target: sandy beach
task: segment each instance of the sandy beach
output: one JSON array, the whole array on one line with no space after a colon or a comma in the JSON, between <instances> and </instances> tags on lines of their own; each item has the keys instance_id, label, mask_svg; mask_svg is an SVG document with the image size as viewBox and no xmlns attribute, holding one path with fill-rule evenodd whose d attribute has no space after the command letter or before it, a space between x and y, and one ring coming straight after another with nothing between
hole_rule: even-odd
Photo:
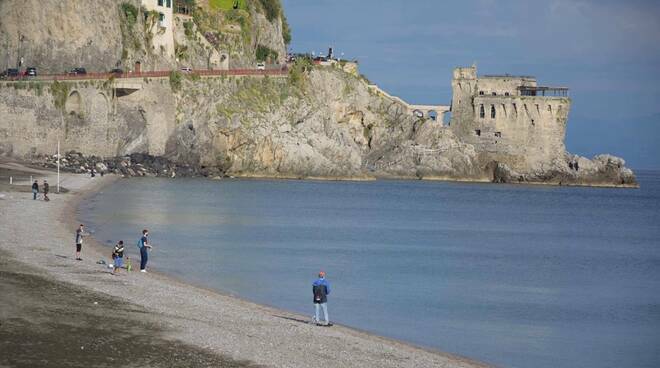
<instances>
[{"instance_id":1,"label":"sandy beach","mask_svg":"<svg viewBox=\"0 0 660 368\"><path fill-rule=\"evenodd\" d=\"M0 366L38 366L245 367L255 366L280 367L481 367L485 365L461 357L420 348L339 325L326 328L309 325L307 317L260 305L182 282L154 271L144 274L135 271L112 276L109 269L96 263L100 259L108 260L110 251L90 237L86 237L81 262L74 259L75 209L81 200L119 179L115 176L91 178L87 175L62 174L62 182L68 193L50 195L51 202L33 201L31 193L16 191L6 186L0 187L0 291L3 295L0 305L0 352ZM40 182L46 176L54 193L56 178L53 172L33 171ZM1 164L2 169L25 170L22 166L15 164Z\"/></svg>"}]
</instances>

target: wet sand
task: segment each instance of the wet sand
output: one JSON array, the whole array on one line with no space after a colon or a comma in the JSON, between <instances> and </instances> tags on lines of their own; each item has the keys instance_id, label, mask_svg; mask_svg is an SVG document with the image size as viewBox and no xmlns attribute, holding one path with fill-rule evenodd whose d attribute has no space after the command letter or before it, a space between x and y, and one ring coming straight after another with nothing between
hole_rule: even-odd
<instances>
[{"instance_id":1,"label":"wet sand","mask_svg":"<svg viewBox=\"0 0 660 368\"><path fill-rule=\"evenodd\" d=\"M184 283L156 272L142 274L136 271L113 277L104 266L96 264L97 259L109 259L109 250L90 238L85 239L81 261L74 260L75 209L80 200L118 179L113 176L92 179L84 175L63 174L63 186L71 191L65 194L51 194L51 202L33 201L30 193L0 191L5 195L0 201L0 292L3 296L0 302L0 352L0 366L47 366L234 367L265 366L276 367L484 367L485 365L461 357L416 347L342 326L323 328L309 324L306 317L260 305ZM53 173L42 172L51 184L56 182ZM5 169L21 169L4 164Z\"/></svg>"}]
</instances>

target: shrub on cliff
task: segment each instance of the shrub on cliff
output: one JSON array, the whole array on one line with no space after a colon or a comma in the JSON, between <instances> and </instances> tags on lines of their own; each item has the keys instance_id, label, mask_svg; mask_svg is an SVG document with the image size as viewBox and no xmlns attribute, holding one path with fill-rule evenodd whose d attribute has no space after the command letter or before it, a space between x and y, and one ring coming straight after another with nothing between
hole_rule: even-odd
<instances>
[{"instance_id":1,"label":"shrub on cliff","mask_svg":"<svg viewBox=\"0 0 660 368\"><path fill-rule=\"evenodd\" d=\"M183 79L182 73L181 73L177 71L172 71L170 74L169 78L170 86L173 92L177 92L180 91L182 84L182 77Z\"/></svg>"},{"instance_id":2,"label":"shrub on cliff","mask_svg":"<svg viewBox=\"0 0 660 368\"><path fill-rule=\"evenodd\" d=\"M70 90L69 85L65 82L54 81L51 85L49 90L53 97L54 105L59 109L64 110L65 105L68 97L69 91Z\"/></svg>"},{"instance_id":3,"label":"shrub on cliff","mask_svg":"<svg viewBox=\"0 0 660 368\"><path fill-rule=\"evenodd\" d=\"M259 0L259 2L262 6L265 12L266 17L269 21L273 21L279 17L282 11L282 6L281 8L280 0Z\"/></svg>"},{"instance_id":4,"label":"shrub on cliff","mask_svg":"<svg viewBox=\"0 0 660 368\"><path fill-rule=\"evenodd\" d=\"M291 85L303 90L306 77L306 73L312 69L313 65L310 59L304 58L300 58L293 64L289 70L289 82Z\"/></svg>"},{"instance_id":5,"label":"shrub on cliff","mask_svg":"<svg viewBox=\"0 0 660 368\"><path fill-rule=\"evenodd\" d=\"M278 53L274 50L262 45L258 45L256 52L256 57L257 61L261 62L268 61L272 61L277 60L278 56Z\"/></svg>"},{"instance_id":6,"label":"shrub on cliff","mask_svg":"<svg viewBox=\"0 0 660 368\"><path fill-rule=\"evenodd\" d=\"M133 5L125 2L121 4L121 6L122 12L127 22L129 23L128 26L131 27L137 22L138 13L138 9Z\"/></svg>"}]
</instances>

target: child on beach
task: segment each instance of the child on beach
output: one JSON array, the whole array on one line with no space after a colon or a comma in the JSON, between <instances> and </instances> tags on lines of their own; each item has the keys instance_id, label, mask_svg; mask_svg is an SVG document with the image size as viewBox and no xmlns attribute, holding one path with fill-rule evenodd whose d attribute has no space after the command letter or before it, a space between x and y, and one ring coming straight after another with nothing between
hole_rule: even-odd
<instances>
[{"instance_id":1,"label":"child on beach","mask_svg":"<svg viewBox=\"0 0 660 368\"><path fill-rule=\"evenodd\" d=\"M112 273L114 275L118 275L118 271L123 265L124 242L121 239L115 246L112 254L113 262L114 269Z\"/></svg>"},{"instance_id":2,"label":"child on beach","mask_svg":"<svg viewBox=\"0 0 660 368\"><path fill-rule=\"evenodd\" d=\"M83 241L83 236L87 234L84 233L84 225L80 224L78 229L76 231L75 244L76 242L76 260L80 261L82 260L80 256L81 254L82 247Z\"/></svg>"}]
</instances>

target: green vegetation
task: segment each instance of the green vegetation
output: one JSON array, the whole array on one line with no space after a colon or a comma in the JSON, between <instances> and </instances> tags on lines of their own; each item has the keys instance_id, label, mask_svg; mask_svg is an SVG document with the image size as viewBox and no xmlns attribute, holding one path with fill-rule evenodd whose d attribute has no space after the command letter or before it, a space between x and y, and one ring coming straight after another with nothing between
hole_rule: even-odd
<instances>
[{"instance_id":1,"label":"green vegetation","mask_svg":"<svg viewBox=\"0 0 660 368\"><path fill-rule=\"evenodd\" d=\"M126 21L128 22L128 26L131 27L137 22L138 13L138 9L133 5L129 3L123 2L121 5L122 12Z\"/></svg>"},{"instance_id":2,"label":"green vegetation","mask_svg":"<svg viewBox=\"0 0 660 368\"><path fill-rule=\"evenodd\" d=\"M262 6L265 12L266 18L271 22L278 18L281 15L282 11L280 0L259 0L259 2Z\"/></svg>"},{"instance_id":3,"label":"green vegetation","mask_svg":"<svg viewBox=\"0 0 660 368\"><path fill-rule=\"evenodd\" d=\"M120 6L120 26L122 38L122 47L123 47L121 55L122 60L127 60L131 54L130 50L136 51L141 50L142 44L137 32L135 32L134 28L139 19L139 9L129 3L124 2Z\"/></svg>"},{"instance_id":4,"label":"green vegetation","mask_svg":"<svg viewBox=\"0 0 660 368\"><path fill-rule=\"evenodd\" d=\"M187 38L191 40L193 40L194 36L194 23L191 21L185 21L183 24L184 28L184 32Z\"/></svg>"},{"instance_id":5,"label":"green vegetation","mask_svg":"<svg viewBox=\"0 0 660 368\"><path fill-rule=\"evenodd\" d=\"M278 56L278 53L274 50L262 45L258 45L256 52L256 57L257 61L261 62L277 60Z\"/></svg>"},{"instance_id":6,"label":"green vegetation","mask_svg":"<svg viewBox=\"0 0 660 368\"><path fill-rule=\"evenodd\" d=\"M171 88L173 92L177 92L181 90L183 74L178 71L172 71L169 76L170 88Z\"/></svg>"},{"instance_id":7,"label":"green vegetation","mask_svg":"<svg viewBox=\"0 0 660 368\"><path fill-rule=\"evenodd\" d=\"M245 77L237 79L238 85L236 90L230 94L227 100L220 102L216 105L216 112L230 120L234 114L243 114L248 111L262 113L266 113L270 111L274 108L283 104L293 91L292 88L281 79L265 78L255 78ZM249 121L244 121L243 124L249 124Z\"/></svg>"},{"instance_id":8,"label":"green vegetation","mask_svg":"<svg viewBox=\"0 0 660 368\"><path fill-rule=\"evenodd\" d=\"M65 82L54 81L51 85L49 90L52 96L53 96L53 100L55 107L61 110L64 110L67 99L69 94L70 88L69 84Z\"/></svg>"},{"instance_id":9,"label":"green vegetation","mask_svg":"<svg viewBox=\"0 0 660 368\"><path fill-rule=\"evenodd\" d=\"M282 36L284 41L286 45L290 44L292 40L291 30L287 20L283 13L282 13L281 17L282 23Z\"/></svg>"},{"instance_id":10,"label":"green vegetation","mask_svg":"<svg viewBox=\"0 0 660 368\"><path fill-rule=\"evenodd\" d=\"M247 10L247 0L209 0L209 4L212 9L219 10L223 10L227 11L229 10L236 9Z\"/></svg>"},{"instance_id":11,"label":"green vegetation","mask_svg":"<svg viewBox=\"0 0 660 368\"><path fill-rule=\"evenodd\" d=\"M289 83L296 88L303 89L306 80L307 74L313 67L313 64L310 59L302 58L297 60L291 67L289 71Z\"/></svg>"}]
</instances>

